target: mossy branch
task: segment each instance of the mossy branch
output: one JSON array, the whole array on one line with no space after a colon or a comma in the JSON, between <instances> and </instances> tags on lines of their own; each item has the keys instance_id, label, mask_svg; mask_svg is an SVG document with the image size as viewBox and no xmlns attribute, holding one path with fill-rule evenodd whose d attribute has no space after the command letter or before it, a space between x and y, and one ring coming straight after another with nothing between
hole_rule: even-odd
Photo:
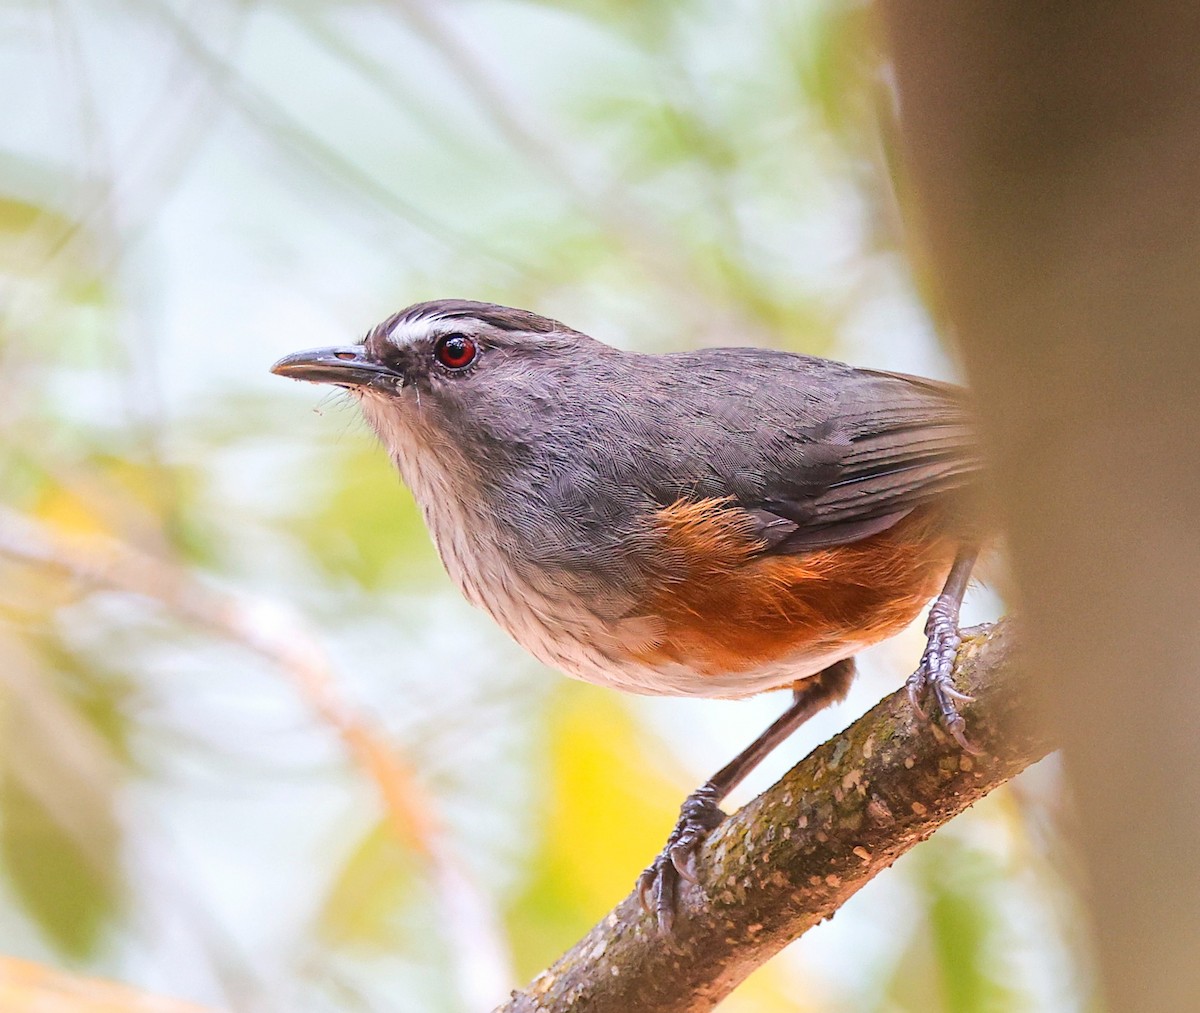
<instances>
[{"instance_id":1,"label":"mossy branch","mask_svg":"<svg viewBox=\"0 0 1200 1013\"><path fill-rule=\"evenodd\" d=\"M1017 660L1014 633L1008 621L966 633L956 666L956 684L977 699L965 708L970 737L984 752L978 758L966 755L938 729L915 719L903 690L894 693L837 736L818 747L771 788L718 827L698 855L700 887L686 886L672 937L663 939L632 893L560 959L498 1009L497 1013L561 1012L628 1013L632 1010L678 1013L709 1010L780 949L842 906L859 888L942 825L1055 747L1034 716L1033 695Z\"/></svg>"}]
</instances>

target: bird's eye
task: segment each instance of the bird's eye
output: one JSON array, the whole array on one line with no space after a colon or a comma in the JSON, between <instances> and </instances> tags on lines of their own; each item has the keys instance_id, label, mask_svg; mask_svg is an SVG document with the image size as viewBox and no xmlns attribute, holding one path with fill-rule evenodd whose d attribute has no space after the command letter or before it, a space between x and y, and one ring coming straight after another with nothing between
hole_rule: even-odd
<instances>
[{"instance_id":1,"label":"bird's eye","mask_svg":"<svg viewBox=\"0 0 1200 1013\"><path fill-rule=\"evenodd\" d=\"M462 334L455 333L439 337L434 349L434 355L439 363L449 369L458 370L465 368L474 361L478 353L478 347L472 339Z\"/></svg>"}]
</instances>

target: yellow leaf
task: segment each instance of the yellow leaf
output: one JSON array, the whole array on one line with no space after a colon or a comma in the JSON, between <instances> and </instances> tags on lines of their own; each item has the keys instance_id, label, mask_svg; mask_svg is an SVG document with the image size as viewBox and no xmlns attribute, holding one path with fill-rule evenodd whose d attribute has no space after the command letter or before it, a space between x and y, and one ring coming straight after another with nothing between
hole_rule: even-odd
<instances>
[{"instance_id":1,"label":"yellow leaf","mask_svg":"<svg viewBox=\"0 0 1200 1013\"><path fill-rule=\"evenodd\" d=\"M333 945L353 944L383 949L397 945L396 916L416 882L413 855L401 845L387 821L379 821L366 833L340 871L325 900L318 922L322 935Z\"/></svg>"},{"instance_id":2,"label":"yellow leaf","mask_svg":"<svg viewBox=\"0 0 1200 1013\"><path fill-rule=\"evenodd\" d=\"M51 487L46 490L34 513L37 518L64 534L75 535L113 535L112 531L103 518L78 496L60 487Z\"/></svg>"},{"instance_id":3,"label":"yellow leaf","mask_svg":"<svg viewBox=\"0 0 1200 1013\"><path fill-rule=\"evenodd\" d=\"M531 832L541 828L541 840L533 859L531 880L508 914L514 949L522 972L534 973L560 953L631 889L639 873L662 848L687 789L666 777L649 741L619 694L565 680L548 712L550 759L545 776L546 792L541 810L530 815Z\"/></svg>"}]
</instances>

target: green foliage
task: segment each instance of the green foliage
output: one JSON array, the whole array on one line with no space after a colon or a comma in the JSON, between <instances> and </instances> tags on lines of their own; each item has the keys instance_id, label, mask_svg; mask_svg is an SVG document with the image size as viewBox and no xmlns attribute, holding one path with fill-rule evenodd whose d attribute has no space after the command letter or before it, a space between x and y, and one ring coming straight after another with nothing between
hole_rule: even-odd
<instances>
[{"instance_id":1,"label":"green foliage","mask_svg":"<svg viewBox=\"0 0 1200 1013\"><path fill-rule=\"evenodd\" d=\"M105 660L83 655L71 649L52 631L46 631L34 642L39 656L48 667L42 676L55 687L64 700L87 726L97 733L113 759L124 766L132 763L128 711L135 705L136 689L126 675L113 669Z\"/></svg>"},{"instance_id":2,"label":"green foliage","mask_svg":"<svg viewBox=\"0 0 1200 1013\"><path fill-rule=\"evenodd\" d=\"M862 4L822 3L811 19L793 19L780 36L790 52L796 56L791 62L801 92L831 134L860 154L865 143L871 143L873 131L874 94L879 85L877 59L870 42L874 27L870 9Z\"/></svg>"},{"instance_id":3,"label":"green foliage","mask_svg":"<svg viewBox=\"0 0 1200 1013\"><path fill-rule=\"evenodd\" d=\"M7 640L0 640L0 663L7 667L10 688L0 715L4 728L0 750L0 862L17 897L53 944L75 959L94 955L118 907L120 829L116 816L116 762L129 762L128 725L125 713L131 689L125 680L71 651L52 631L43 631L32 640L28 652Z\"/></svg>"},{"instance_id":4,"label":"green foliage","mask_svg":"<svg viewBox=\"0 0 1200 1013\"><path fill-rule=\"evenodd\" d=\"M423 895L421 876L423 870L418 859L400 843L386 821L381 821L368 829L339 871L324 900L317 923L322 936L331 946L349 946L380 950L397 947L404 941L397 922L397 913L413 901L414 890Z\"/></svg>"},{"instance_id":5,"label":"green foliage","mask_svg":"<svg viewBox=\"0 0 1200 1013\"><path fill-rule=\"evenodd\" d=\"M0 277L17 277L30 284L52 284L55 299L62 302L60 309L94 309L107 301L108 281L98 267L95 238L84 219L61 209L62 194L71 188L71 179L54 165L17 156L9 151L0 150Z\"/></svg>"},{"instance_id":6,"label":"green foliage","mask_svg":"<svg viewBox=\"0 0 1200 1013\"><path fill-rule=\"evenodd\" d=\"M370 591L391 583L428 581L438 564L419 509L409 492L399 481L392 465L373 440L348 438L340 447L325 471L327 496L324 502L298 504L303 511L289 523L313 559L332 576L352 579Z\"/></svg>"},{"instance_id":7,"label":"green foliage","mask_svg":"<svg viewBox=\"0 0 1200 1013\"><path fill-rule=\"evenodd\" d=\"M10 774L0 779L0 859L12 888L26 910L55 946L71 958L80 959L95 955L103 937L103 930L116 911L116 895L110 878L116 867L115 839L102 846L105 867L102 871L36 798L20 786ZM89 850L94 852L105 836L97 833Z\"/></svg>"},{"instance_id":8,"label":"green foliage","mask_svg":"<svg viewBox=\"0 0 1200 1013\"><path fill-rule=\"evenodd\" d=\"M911 856L926 913L924 931L914 939L914 945L902 959L889 988L891 998L903 1008L956 1013L1000 1013L1029 1007L1006 977L1004 931L997 905L1006 883L1006 870L997 857L946 832L934 838Z\"/></svg>"},{"instance_id":9,"label":"green foliage","mask_svg":"<svg viewBox=\"0 0 1200 1013\"><path fill-rule=\"evenodd\" d=\"M39 266L36 260L28 256L29 251L28 240L36 234L41 234L51 243L61 243L78 230L78 223L46 206L28 201L14 195L0 195L0 263L5 271L34 272Z\"/></svg>"}]
</instances>

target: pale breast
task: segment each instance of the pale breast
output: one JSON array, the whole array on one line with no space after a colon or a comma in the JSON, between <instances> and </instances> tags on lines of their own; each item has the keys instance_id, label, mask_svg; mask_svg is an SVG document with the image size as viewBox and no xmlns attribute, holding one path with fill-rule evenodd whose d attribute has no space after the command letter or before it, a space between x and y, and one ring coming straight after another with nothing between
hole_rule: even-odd
<instances>
[{"instance_id":1,"label":"pale breast","mask_svg":"<svg viewBox=\"0 0 1200 1013\"><path fill-rule=\"evenodd\" d=\"M446 570L468 601L486 611L513 638L540 661L573 677L639 694L732 698L787 686L896 631L927 601L948 564L949 545L933 537L916 553L912 542L901 543L893 532L860 547L863 566L843 579L813 570L821 560L784 557L751 562L753 545L732 543L724 564L715 535L738 537L736 526L726 531L725 513L702 507L677 520L691 541L676 541L686 549L693 541L703 549L694 560L683 550L664 579L659 600L635 599L632 588L598 583L595 575L533 565L511 531L502 526L475 485L475 472L451 445L425 443L420 432L390 430L399 423L389 413L374 413L367 398L363 409L393 452L395 463L419 504ZM834 569L853 566L854 551L842 552ZM818 607L808 589L825 586Z\"/></svg>"},{"instance_id":2,"label":"pale breast","mask_svg":"<svg viewBox=\"0 0 1200 1013\"><path fill-rule=\"evenodd\" d=\"M603 620L592 607L588 596L572 589L569 574L534 573L501 548L505 537L479 516L465 516L448 500L434 500L427 510L427 521L448 573L472 604L484 610L519 644L546 665L577 679L642 695L695 696L705 698L736 698L786 686L856 652L863 644L843 642L836 645L817 644L789 650L783 655L714 673L711 658L701 654L689 659L655 650L664 643L660 623L652 617L634 616L615 622Z\"/></svg>"}]
</instances>

